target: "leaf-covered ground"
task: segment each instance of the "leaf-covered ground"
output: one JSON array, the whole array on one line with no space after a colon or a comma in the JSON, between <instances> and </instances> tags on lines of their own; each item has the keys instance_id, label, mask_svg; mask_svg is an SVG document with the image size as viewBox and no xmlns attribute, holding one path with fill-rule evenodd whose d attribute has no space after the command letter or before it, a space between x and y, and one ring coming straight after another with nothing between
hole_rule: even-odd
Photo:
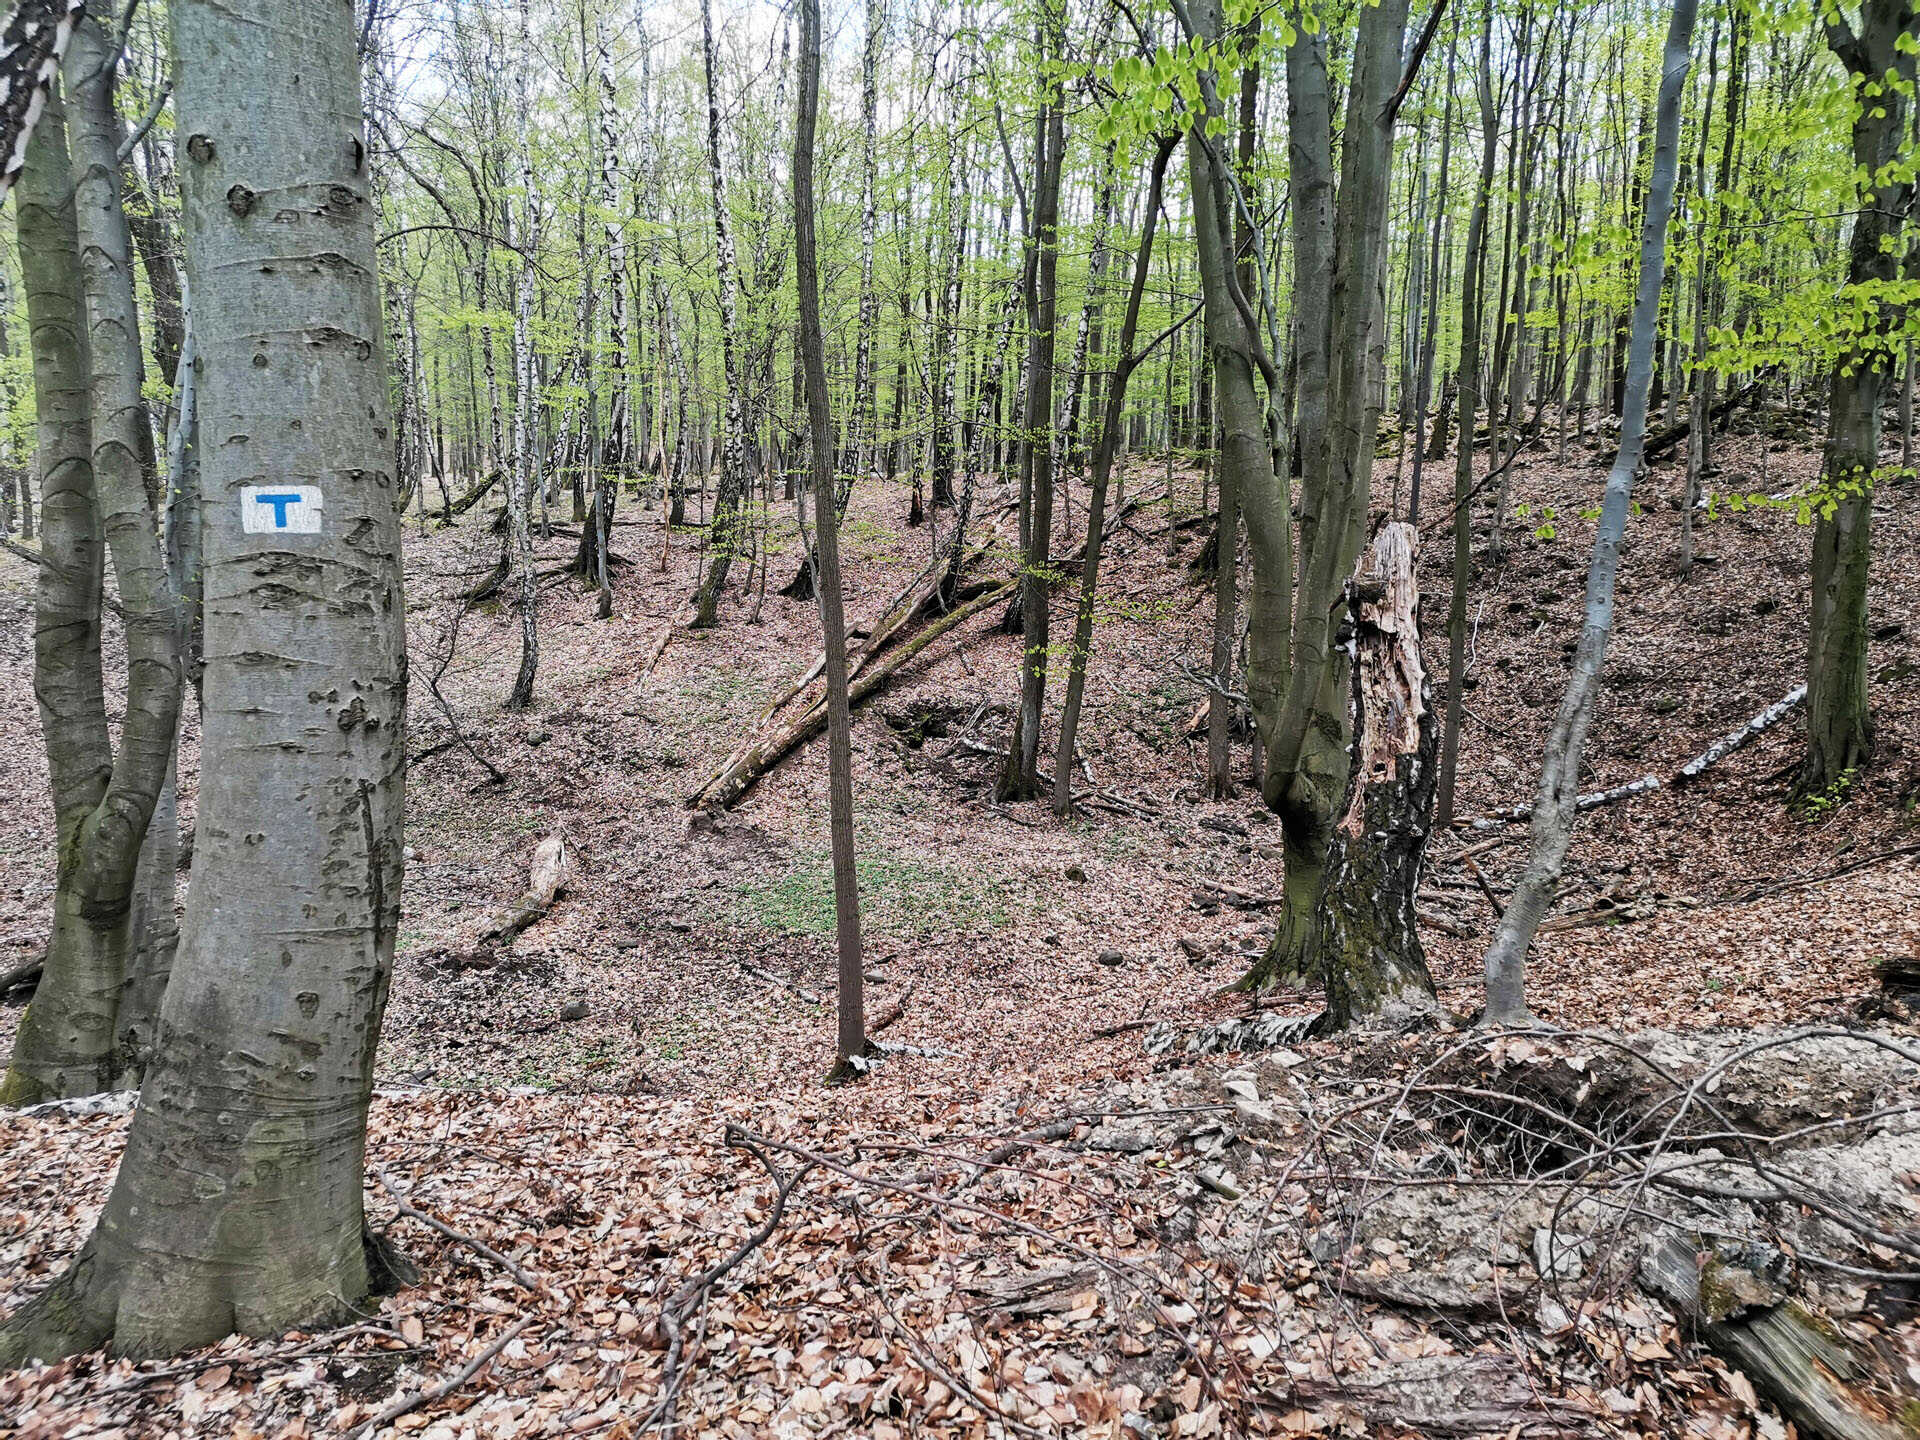
<instances>
[{"instance_id":1,"label":"leaf-covered ground","mask_svg":"<svg viewBox=\"0 0 1920 1440\"><path fill-rule=\"evenodd\" d=\"M832 961L823 746L805 747L718 823L691 825L684 801L814 654L813 608L777 596L796 564L789 505L775 501L769 584L729 599L719 631L675 635L650 676L641 672L691 585L699 535L663 536L657 512L626 505L614 619L561 576L542 589L539 700L519 716L500 709L517 657L517 621L495 601L465 616L445 669L454 595L490 569L498 546L480 509L449 533L408 524L414 728L404 923L370 1157L415 1204L514 1259L538 1288L409 1219L396 1226L424 1278L348 1334L239 1342L162 1366L83 1359L0 1382L0 1421L36 1434L331 1433L448 1377L528 1316L488 1369L398 1424L434 1436L631 1432L657 1407L673 1341L661 1307L769 1218L776 1188L760 1158L726 1143L729 1124L832 1160L800 1181L773 1231L680 1324L678 1423L689 1434L1400 1433L1348 1383L1385 1365L1450 1366L1488 1395L1548 1373L1569 1412L1622 1433L1782 1434L1781 1423L1653 1313L1607 1316L1615 1350L1544 1370L1456 1327L1329 1295L1307 1250L1280 1245L1252 1270L1206 1244L1285 1191L1211 1189L1229 1058L1169 1069L1140 1043L1149 1022L1195 1026L1240 1008L1217 993L1270 932L1258 901L1278 892L1279 835L1253 797L1200 802L1202 745L1190 735L1212 617L1195 559L1201 477L1178 469L1171 515L1160 461L1137 460L1126 489L1144 502L1112 540L1081 737L1095 807L1067 822L989 797L1019 643L984 616L939 645L855 721L855 779L870 973L868 1011L900 1053L861 1086L829 1091ZM1785 807L1801 726L1790 720L1691 786L1603 807L1583 821L1559 915L1531 970L1535 1012L1568 1029L1795 1024L1854 1012L1880 959L1920 951L1919 496L1910 484L1876 505L1871 671L1880 750L1873 770L1809 815ZM1588 753L1591 789L1671 770L1797 684L1805 659L1809 532L1781 509L1703 519L1694 580L1676 580L1678 468L1655 466L1630 525L1616 640ZM1564 466L1547 447L1515 466L1513 517L1473 596L1460 809L1469 817L1525 801L1576 627L1602 454L1575 445ZM123 1117L0 1119L0 1309L24 1300L73 1252L111 1180ZM31 690L31 582L25 563L0 557L0 709L19 741L0 764L0 969L43 944L51 885L50 818ZM1498 895L1518 871L1525 834L1515 827L1439 836L1422 909L1442 999L1467 1013L1494 911L1458 856L1467 847ZM902 526L903 491L861 490L847 526L850 617L871 618L925 560L933 537ZM534 846L553 832L567 840L572 879L550 916L476 967L476 937L521 888ZM1737 436L1721 459L1728 488L1782 492L1812 474L1814 452L1794 434ZM1447 538L1429 512L1423 578L1430 626L1445 616ZM1133 1110L1161 1112L1135 1153L1094 1143ZM1341 1046L1312 1047L1330 1094L1348 1085ZM563 565L574 543L562 533L543 548L543 569ZM1046 1137L982 1169L1009 1137ZM393 1196L371 1183L372 1213L393 1218ZM1284 1167L1285 1127L1258 1142ZM506 776L494 784L460 738Z\"/></svg>"}]
</instances>

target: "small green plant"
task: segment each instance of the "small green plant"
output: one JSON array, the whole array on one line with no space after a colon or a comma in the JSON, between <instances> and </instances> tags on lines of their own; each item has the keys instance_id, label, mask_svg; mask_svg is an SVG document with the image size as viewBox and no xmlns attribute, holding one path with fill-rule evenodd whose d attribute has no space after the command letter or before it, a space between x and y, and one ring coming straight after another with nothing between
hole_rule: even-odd
<instances>
[{"instance_id":1,"label":"small green plant","mask_svg":"<svg viewBox=\"0 0 1920 1440\"><path fill-rule=\"evenodd\" d=\"M1846 801L1857 778L1857 769L1849 766L1830 784L1819 791L1811 792L1799 798L1793 807L1800 818L1809 823L1818 824L1830 818Z\"/></svg>"}]
</instances>

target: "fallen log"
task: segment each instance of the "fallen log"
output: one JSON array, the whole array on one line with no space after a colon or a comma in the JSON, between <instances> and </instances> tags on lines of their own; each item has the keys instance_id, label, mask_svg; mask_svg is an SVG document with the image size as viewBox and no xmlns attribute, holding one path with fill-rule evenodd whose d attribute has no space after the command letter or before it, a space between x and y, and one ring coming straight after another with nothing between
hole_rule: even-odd
<instances>
[{"instance_id":1,"label":"fallen log","mask_svg":"<svg viewBox=\"0 0 1920 1440\"><path fill-rule=\"evenodd\" d=\"M501 480L501 472L496 470L477 483L467 492L443 511L439 522L444 526L451 523L452 518L465 514Z\"/></svg>"},{"instance_id":2,"label":"fallen log","mask_svg":"<svg viewBox=\"0 0 1920 1440\"><path fill-rule=\"evenodd\" d=\"M941 614L942 584L948 569L945 554L918 573L894 598L864 635L849 635L849 679L854 682L916 620L926 616L939 624L960 608L976 614L973 602L986 593L1004 593L1004 582L980 582L945 595L946 611ZM748 765L772 742L783 740L797 724L807 723L824 704L824 655L817 655L810 667L763 709L746 739L714 770L688 800L689 805L726 809L738 799L737 793L722 802L709 799L727 778ZM1007 505L996 515L982 543L968 552L966 565L986 557L1004 522L1018 510ZM1084 542L1055 565L1066 567L1080 564L1086 551ZM795 747L791 743L761 764L763 772ZM1136 500L1120 510L1122 518L1139 508ZM856 697L864 694L856 684L852 690Z\"/></svg>"},{"instance_id":3,"label":"fallen log","mask_svg":"<svg viewBox=\"0 0 1920 1440\"><path fill-rule=\"evenodd\" d=\"M1577 1401L1548 1393L1512 1355L1490 1353L1458 1358L1450 1357L1376 1363L1363 1375L1296 1380L1284 1396L1285 1403L1306 1409L1329 1405L1353 1408L1368 1425L1429 1436L1498 1434L1531 1437L1607 1434L1602 1416Z\"/></svg>"},{"instance_id":4,"label":"fallen log","mask_svg":"<svg viewBox=\"0 0 1920 1440\"><path fill-rule=\"evenodd\" d=\"M1642 1283L1692 1325L1708 1348L1751 1380L1755 1388L1797 1426L1801 1434L1829 1440L1910 1440L1914 1430L1901 1418L1920 1412L1920 1394L1902 1375L1847 1342L1837 1329L1815 1317L1742 1256L1715 1254L1670 1233L1650 1243L1638 1269Z\"/></svg>"},{"instance_id":5,"label":"fallen log","mask_svg":"<svg viewBox=\"0 0 1920 1440\"><path fill-rule=\"evenodd\" d=\"M721 811L731 807L774 765L824 728L828 712L824 698L817 700L798 719L771 734L755 739L728 761L722 770L688 798L689 807ZM1008 595L1016 581L1007 578L915 634L877 664L862 670L849 686L849 705L857 706L881 688L909 662L940 637Z\"/></svg>"},{"instance_id":6,"label":"fallen log","mask_svg":"<svg viewBox=\"0 0 1920 1440\"><path fill-rule=\"evenodd\" d=\"M1802 684L1738 728L1726 734L1666 778L1651 773L1621 785L1579 797L1576 810L1582 813L1620 800L1666 788L1687 785L1728 755L1734 753L1793 713L1806 699L1806 686ZM1526 822L1531 818L1533 806L1523 804L1469 821L1471 829L1479 830Z\"/></svg>"},{"instance_id":7,"label":"fallen log","mask_svg":"<svg viewBox=\"0 0 1920 1440\"><path fill-rule=\"evenodd\" d=\"M551 835L537 847L531 866L527 889L499 923L485 931L481 937L482 943L499 944L509 942L550 911L558 893L566 884L569 869L564 843L559 835Z\"/></svg>"},{"instance_id":8,"label":"fallen log","mask_svg":"<svg viewBox=\"0 0 1920 1440\"><path fill-rule=\"evenodd\" d=\"M43 950L38 956L0 975L0 998L4 998L16 989L36 987L44 968L46 954Z\"/></svg>"},{"instance_id":9,"label":"fallen log","mask_svg":"<svg viewBox=\"0 0 1920 1440\"><path fill-rule=\"evenodd\" d=\"M1769 366L1746 385L1722 398L1712 408L1711 415L1714 425L1722 424L1738 409L1756 399L1763 393L1765 384L1774 367ZM1690 417L1662 430L1645 440L1644 460L1656 459L1691 435L1692 421Z\"/></svg>"}]
</instances>

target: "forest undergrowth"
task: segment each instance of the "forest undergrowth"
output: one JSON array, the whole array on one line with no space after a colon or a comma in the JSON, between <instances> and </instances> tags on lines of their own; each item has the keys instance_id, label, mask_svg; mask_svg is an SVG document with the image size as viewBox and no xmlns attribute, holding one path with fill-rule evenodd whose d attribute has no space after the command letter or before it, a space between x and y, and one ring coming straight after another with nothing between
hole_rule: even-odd
<instances>
[{"instance_id":1,"label":"forest undergrowth","mask_svg":"<svg viewBox=\"0 0 1920 1440\"><path fill-rule=\"evenodd\" d=\"M1790 809L1798 722L1781 725L1700 777L1586 814L1528 977L1538 1028L1489 1041L1470 1031L1484 945L1523 856L1524 826L1462 824L1431 843L1421 933L1451 1027L1198 1056L1183 1040L1248 1008L1221 991L1265 945L1281 873L1278 830L1253 793L1205 801L1204 679L1212 610L1195 565L1206 538L1199 473L1136 456L1125 481L1135 508L1110 538L1081 741L1088 804L1070 821L991 798L1020 646L991 612L954 632L854 716L871 1030L890 1050L861 1084L825 1087L834 967L822 741L785 760L733 810L694 821L685 801L815 650L815 610L747 583L716 630L678 633L645 670L697 573L698 533L664 536L656 509L623 503L613 619L563 575L542 590L542 693L528 712L500 710L517 655L511 608L459 601L497 552L484 506L450 529L407 520L412 759L404 915L369 1142L370 1206L420 1276L349 1330L223 1345L160 1364L81 1357L0 1379L0 1430L35 1435L634 1435L651 1426L722 1435L1549 1434L1784 1436L1796 1420L1681 1321L1686 1305L1624 1259L1650 1214L1707 1202L1668 1167L1743 1193L1740 1223L1804 1267L1801 1290L1841 1341L1920 1367L1910 1286L1866 1296L1852 1271L1909 1257L1895 1231L1834 1219L1889 1207L1916 1226L1914 1025L1878 967L1920 949L1920 505L1908 480L1876 503L1871 668L1876 764L1834 793ZM1586 790L1664 775L1787 693L1805 672L1807 535L1788 510L1717 511L1698 525L1694 578L1675 579L1681 463L1656 464L1630 527ZM1484 556L1474 599L1458 808L1476 818L1526 801L1576 629L1592 521L1581 513L1611 452L1544 441L1516 463L1502 557ZM119 1154L126 1106L0 1117L0 1310L43 1286L91 1229ZM0 969L24 961L45 934L52 875L44 752L23 740L0 767ZM929 533L903 527L905 488L860 487L845 523L848 616L857 631L925 560ZM1783 493L1813 477L1819 456L1798 416L1722 442L1722 488ZM32 734L30 579L21 561L0 558L0 707L16 737ZM545 840L559 837L567 870L555 904L514 937L489 941ZM1838 1147L1812 1200L1792 1162L1741 1156L1784 1128L1798 1151ZM1440 516L1419 571L1430 634L1447 608ZM773 592L796 555L790 518L769 519ZM1449 1224L1406 1201L1443 1183ZM1315 996L1265 998L1275 1015L1311 1015ZM560 568L576 542L556 532L539 566ZM1829 1033L1867 1021L1884 1046Z\"/></svg>"}]
</instances>

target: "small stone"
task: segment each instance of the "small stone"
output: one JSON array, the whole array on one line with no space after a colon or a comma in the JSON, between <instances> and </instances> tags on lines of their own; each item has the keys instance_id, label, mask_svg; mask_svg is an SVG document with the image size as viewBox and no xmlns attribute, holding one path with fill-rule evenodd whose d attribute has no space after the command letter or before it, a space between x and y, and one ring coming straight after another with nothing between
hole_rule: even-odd
<instances>
[{"instance_id":1,"label":"small stone","mask_svg":"<svg viewBox=\"0 0 1920 1440\"><path fill-rule=\"evenodd\" d=\"M1125 963L1126 957L1121 952L1109 950L1100 953L1097 957L1097 963L1108 968L1117 967Z\"/></svg>"},{"instance_id":2,"label":"small stone","mask_svg":"<svg viewBox=\"0 0 1920 1440\"><path fill-rule=\"evenodd\" d=\"M586 1001L576 1000L566 1004L559 1012L559 1019L564 1022L570 1022L582 1020L588 1017L590 1009Z\"/></svg>"},{"instance_id":3,"label":"small stone","mask_svg":"<svg viewBox=\"0 0 1920 1440\"><path fill-rule=\"evenodd\" d=\"M537 747L543 745L551 739L550 731L539 729L528 733L526 739L528 746Z\"/></svg>"}]
</instances>

